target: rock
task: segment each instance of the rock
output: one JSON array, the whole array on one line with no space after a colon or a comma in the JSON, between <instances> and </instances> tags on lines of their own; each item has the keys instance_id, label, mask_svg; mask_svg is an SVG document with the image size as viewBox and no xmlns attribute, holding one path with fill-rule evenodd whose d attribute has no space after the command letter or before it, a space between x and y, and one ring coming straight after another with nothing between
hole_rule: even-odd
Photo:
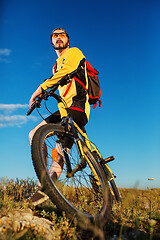
<instances>
[{"instance_id":1,"label":"rock","mask_svg":"<svg viewBox=\"0 0 160 240\"><path fill-rule=\"evenodd\" d=\"M0 217L0 239L6 239L8 238L4 238L7 236L8 232L12 232L15 237L17 233L18 234L22 236L29 230L32 230L34 234L36 237L41 236L45 239L48 240L52 240L56 239L56 235L54 226L52 222L46 219L37 217L38 216L34 216L32 211L28 209L29 210L23 210L17 209L15 210L10 210L9 212L5 213L5 217L1 212ZM16 237L12 239L19 239Z\"/></svg>"}]
</instances>

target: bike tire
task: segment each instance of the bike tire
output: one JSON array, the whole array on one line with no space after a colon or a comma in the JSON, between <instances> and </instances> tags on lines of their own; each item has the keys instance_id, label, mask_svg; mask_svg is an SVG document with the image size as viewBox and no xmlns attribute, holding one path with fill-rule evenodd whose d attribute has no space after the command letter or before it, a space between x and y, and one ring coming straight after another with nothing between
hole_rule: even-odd
<instances>
[{"instance_id":1,"label":"bike tire","mask_svg":"<svg viewBox=\"0 0 160 240\"><path fill-rule=\"evenodd\" d=\"M107 179L108 179L108 183L110 187L111 196L112 200L115 199L117 203L121 204L122 206L122 202L121 197L115 182L113 178L112 180L112 176L106 165L103 162L101 165L105 174ZM95 159L100 162L102 160L100 159L99 158L99 157L96 151L93 151L92 153Z\"/></svg>"},{"instance_id":2,"label":"bike tire","mask_svg":"<svg viewBox=\"0 0 160 240\"><path fill-rule=\"evenodd\" d=\"M94 158L90 151L84 143L82 143L82 147L85 155L86 161L86 167L80 171L76 172L73 177L69 178L66 177L66 169L64 165L63 170L58 180L53 180L51 176L49 171L50 167L53 162L50 152L50 148L54 148L54 145L58 138L58 141L62 141L65 134L64 128L60 125L51 124L47 124L39 128L36 132L33 138L31 148L33 164L37 175L40 182L44 189L44 192L48 195L51 200L61 211L65 211L66 215L70 218L76 217L80 222L88 221L98 223L103 223L109 218L111 209L110 196L110 192L106 178L102 168L98 162ZM73 167L80 162L79 154L77 153L77 149L74 143L68 155L70 159L71 165ZM44 153L44 142L47 147L47 153L48 163L46 164ZM99 180L95 179L95 173Z\"/></svg>"},{"instance_id":3,"label":"bike tire","mask_svg":"<svg viewBox=\"0 0 160 240\"><path fill-rule=\"evenodd\" d=\"M122 202L120 194L116 185L115 181L112 179L110 182L112 188L116 201L122 205Z\"/></svg>"},{"instance_id":4,"label":"bike tire","mask_svg":"<svg viewBox=\"0 0 160 240\"><path fill-rule=\"evenodd\" d=\"M109 171L107 167L103 164L103 165L102 167L106 175L107 179L110 179L111 177L111 180L109 180L109 185L112 190L111 192L112 198L112 200L114 200L121 205L122 205L122 202L121 197L115 182L114 179L112 179L111 173Z\"/></svg>"}]
</instances>

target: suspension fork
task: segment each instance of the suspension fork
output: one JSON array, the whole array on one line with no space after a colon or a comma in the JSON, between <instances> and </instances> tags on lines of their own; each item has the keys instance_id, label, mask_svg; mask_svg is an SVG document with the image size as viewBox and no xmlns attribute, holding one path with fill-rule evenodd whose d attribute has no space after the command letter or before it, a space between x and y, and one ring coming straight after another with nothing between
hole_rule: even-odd
<instances>
[{"instance_id":1,"label":"suspension fork","mask_svg":"<svg viewBox=\"0 0 160 240\"><path fill-rule=\"evenodd\" d=\"M65 164L67 169L67 174L72 172L72 170L70 162L68 155L67 150L65 147L65 145L64 147L62 143L59 143L61 148L64 160L65 160Z\"/></svg>"},{"instance_id":2,"label":"suspension fork","mask_svg":"<svg viewBox=\"0 0 160 240\"><path fill-rule=\"evenodd\" d=\"M62 146L63 155L64 157L67 170L67 172L66 177L70 178L71 176L72 178L77 171L82 171L82 168L83 170L86 166L86 163L85 156L81 154L81 150L83 152L82 146L80 141L79 139L75 139L75 141L73 142L75 142L78 153L78 154L80 157L80 163L76 165L76 166L73 170L71 166L71 165L67 151L68 150L65 150Z\"/></svg>"},{"instance_id":3,"label":"suspension fork","mask_svg":"<svg viewBox=\"0 0 160 240\"><path fill-rule=\"evenodd\" d=\"M78 153L80 157L80 158L84 157L83 149L82 146L81 141L79 137L77 128L80 129L77 124L73 122L72 118L70 118L70 123L72 127L72 129L74 136L74 141L76 145L77 151L78 149Z\"/></svg>"},{"instance_id":4,"label":"suspension fork","mask_svg":"<svg viewBox=\"0 0 160 240\"><path fill-rule=\"evenodd\" d=\"M76 167L72 170L71 164L69 158L67 150L67 149L61 142L60 144L62 151L63 157L64 157L67 170L67 172L66 176L69 178L73 176L77 171L82 171L82 169L86 167L86 162L85 157L84 155L82 146L81 141L79 137L77 128L74 125L72 118L70 118L70 122L73 133L72 133L74 137L74 142L76 146L78 153L78 154L80 157L80 163L76 165ZM67 122L66 129L66 133L68 133L69 135L69 133L67 129L69 129L69 127L67 127L68 123Z\"/></svg>"}]
</instances>

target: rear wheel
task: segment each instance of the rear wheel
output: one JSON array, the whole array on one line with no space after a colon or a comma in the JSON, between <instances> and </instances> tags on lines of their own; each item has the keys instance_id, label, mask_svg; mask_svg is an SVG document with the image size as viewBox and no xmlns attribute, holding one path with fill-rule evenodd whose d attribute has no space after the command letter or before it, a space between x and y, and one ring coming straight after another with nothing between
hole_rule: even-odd
<instances>
[{"instance_id":1,"label":"rear wheel","mask_svg":"<svg viewBox=\"0 0 160 240\"><path fill-rule=\"evenodd\" d=\"M112 200L114 200L119 203L122 204L122 202L118 189L114 180L111 173L105 164L101 163L103 164L101 165L108 181L108 183L109 185L112 198ZM98 156L97 152L93 151L92 153L95 159L97 159L97 161L101 161L100 160Z\"/></svg>"},{"instance_id":2,"label":"rear wheel","mask_svg":"<svg viewBox=\"0 0 160 240\"><path fill-rule=\"evenodd\" d=\"M53 163L52 154L52 149L55 148L57 141L63 144L63 140L65 135L64 128L53 124L47 124L38 129L33 138L32 145L32 154L33 164L38 177L45 190L47 194L53 202L61 211L65 211L68 217L73 218L74 216L81 220L87 219L98 223L103 221L109 217L110 209L110 199L108 183L107 183L105 175L101 166L95 159L89 150L83 142L82 146L85 156L86 163L81 170L76 172L72 177L68 177L65 163L61 173L57 181L51 174L50 170ZM81 160L76 147L76 143L73 143L72 147L68 154L72 170L74 169L77 164L80 164Z\"/></svg>"}]
</instances>

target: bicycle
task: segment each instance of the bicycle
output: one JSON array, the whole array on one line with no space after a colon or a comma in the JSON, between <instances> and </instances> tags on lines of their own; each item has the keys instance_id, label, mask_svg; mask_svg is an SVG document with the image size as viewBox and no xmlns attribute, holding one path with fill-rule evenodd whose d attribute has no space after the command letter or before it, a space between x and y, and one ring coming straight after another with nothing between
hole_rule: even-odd
<instances>
[{"instance_id":1,"label":"bicycle","mask_svg":"<svg viewBox=\"0 0 160 240\"><path fill-rule=\"evenodd\" d=\"M115 177L107 163L115 159L113 156L103 159L95 144L88 139L85 129L80 129L79 127L68 114L63 123L53 124L47 124L39 128L34 135L32 142L31 149L32 159L35 170L44 192L48 195L50 199L61 211L65 211L67 217L71 218L75 217L79 220L86 219L92 222L99 223L105 222L105 220L109 218L113 197L113 195L116 201L121 203L120 195L114 181ZM49 97L55 98L58 102L62 102L67 110L66 104L63 98L56 94L55 92L60 84L64 84L64 79L63 79L47 91L43 92L42 95L37 98L35 102L27 113L29 116L36 107L37 111L41 106L41 101L43 100L47 101ZM51 167L53 163L52 152L56 144L60 147L64 160L64 165L61 173L58 179L53 178L51 174ZM67 137L72 141L72 146L69 152L67 150L64 143L64 138Z\"/></svg>"}]
</instances>

